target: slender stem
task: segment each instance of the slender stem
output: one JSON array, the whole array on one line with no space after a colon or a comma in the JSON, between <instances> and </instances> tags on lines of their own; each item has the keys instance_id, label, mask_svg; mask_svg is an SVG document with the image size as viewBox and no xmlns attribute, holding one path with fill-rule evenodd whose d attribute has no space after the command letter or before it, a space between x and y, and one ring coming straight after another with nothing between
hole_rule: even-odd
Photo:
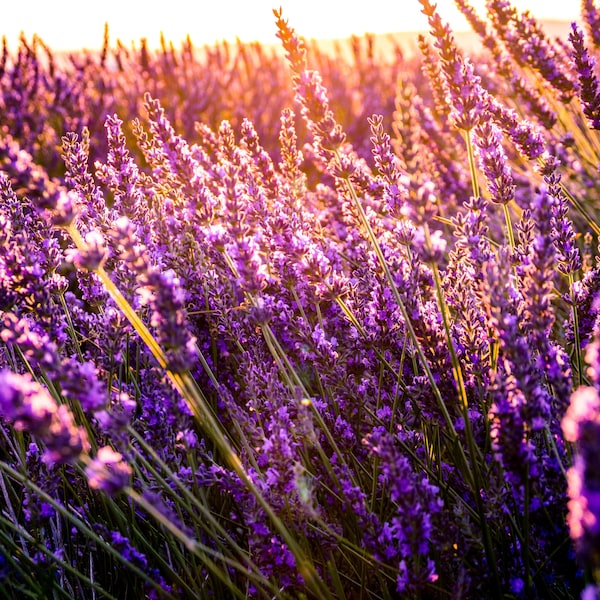
<instances>
[{"instance_id":1,"label":"slender stem","mask_svg":"<svg viewBox=\"0 0 600 600\"><path fill-rule=\"evenodd\" d=\"M511 253L514 253L515 247L515 241L510 212L507 203L503 203L503 210L506 224L507 236Z\"/></svg>"},{"instance_id":2,"label":"slender stem","mask_svg":"<svg viewBox=\"0 0 600 600\"><path fill-rule=\"evenodd\" d=\"M469 167L471 178L472 187L473 195L475 198L479 197L480 193L479 185L477 175L477 171L474 156L473 144L472 141L470 131L462 130L463 135L465 142L467 150Z\"/></svg>"},{"instance_id":3,"label":"slender stem","mask_svg":"<svg viewBox=\"0 0 600 600\"><path fill-rule=\"evenodd\" d=\"M577 367L577 376L576 385L579 386L583 384L584 376L584 363L582 353L579 326L579 317L577 305L575 298L574 283L573 273L571 271L568 275L569 292L571 300L573 324L574 341L575 363Z\"/></svg>"}]
</instances>

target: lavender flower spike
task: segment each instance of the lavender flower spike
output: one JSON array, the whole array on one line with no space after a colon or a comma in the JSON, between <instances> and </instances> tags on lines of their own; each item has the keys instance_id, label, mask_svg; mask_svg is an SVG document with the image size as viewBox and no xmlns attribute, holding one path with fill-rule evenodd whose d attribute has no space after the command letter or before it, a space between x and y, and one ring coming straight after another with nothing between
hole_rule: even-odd
<instances>
[{"instance_id":1,"label":"lavender flower spike","mask_svg":"<svg viewBox=\"0 0 600 600\"><path fill-rule=\"evenodd\" d=\"M188 331L185 307L185 293L178 278L170 271L162 272L155 266L151 264L149 252L145 246L139 241L134 224L126 217L121 217L116 221L109 233L113 241L120 259L127 263L137 275L140 286L139 291L142 303L150 307L150 326L155 329L158 343L166 354L169 369L174 372L180 372L190 369L196 362L195 338Z\"/></svg>"},{"instance_id":2,"label":"lavender flower spike","mask_svg":"<svg viewBox=\"0 0 600 600\"><path fill-rule=\"evenodd\" d=\"M123 460L123 456L119 453L115 451L109 446L104 446L98 450L96 458L89 463L85 470L89 485L93 489L101 490L112 496L118 493L129 484L132 472L131 467Z\"/></svg>"},{"instance_id":3,"label":"lavender flower spike","mask_svg":"<svg viewBox=\"0 0 600 600\"><path fill-rule=\"evenodd\" d=\"M75 425L70 410L65 405L59 406L46 389L36 382L28 375L17 374L3 369L0 373L0 416L18 430L25 431L42 440L46 445L44 460L49 464L64 464L74 462L89 447L85 430Z\"/></svg>"},{"instance_id":4,"label":"lavender flower spike","mask_svg":"<svg viewBox=\"0 0 600 600\"><path fill-rule=\"evenodd\" d=\"M593 45L596 49L600 49L600 7L596 6L594 0L582 0L581 5L581 14L586 25L586 28L592 41Z\"/></svg>"},{"instance_id":5,"label":"lavender flower spike","mask_svg":"<svg viewBox=\"0 0 600 600\"><path fill-rule=\"evenodd\" d=\"M469 131L479 123L484 106L481 82L480 78L474 74L474 65L460 53L449 26L443 22L434 5L427 0L420 0L423 7L422 13L428 18L431 34L435 39L434 45L438 50L441 62L441 67L446 83L447 104L451 106L450 118L456 127L465 131Z\"/></svg>"},{"instance_id":6,"label":"lavender flower spike","mask_svg":"<svg viewBox=\"0 0 600 600\"><path fill-rule=\"evenodd\" d=\"M573 48L572 56L577 70L579 81L579 95L582 105L584 114L588 120L590 128L595 129L600 129L600 91L598 81L594 71L596 62L593 56L590 55L585 45L582 31L573 23L569 38Z\"/></svg>"},{"instance_id":7,"label":"lavender flower spike","mask_svg":"<svg viewBox=\"0 0 600 600\"><path fill-rule=\"evenodd\" d=\"M600 569L600 468L598 464L598 456L600 452L600 396L594 387L582 386L573 393L570 406L562 422L563 433L566 439L577 444L578 451L573 466L568 472L568 526L578 554L584 565Z\"/></svg>"}]
</instances>

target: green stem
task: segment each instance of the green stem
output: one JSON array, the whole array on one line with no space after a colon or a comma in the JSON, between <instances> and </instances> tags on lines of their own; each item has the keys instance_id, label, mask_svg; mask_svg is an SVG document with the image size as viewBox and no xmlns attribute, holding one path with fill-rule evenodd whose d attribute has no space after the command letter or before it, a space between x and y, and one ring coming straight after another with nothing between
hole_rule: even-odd
<instances>
[{"instance_id":1,"label":"green stem","mask_svg":"<svg viewBox=\"0 0 600 600\"><path fill-rule=\"evenodd\" d=\"M480 194L480 190L477 175L477 171L474 156L473 144L471 138L470 131L462 130L463 135L465 142L467 150L469 167L471 177L472 189L474 198L478 198Z\"/></svg>"},{"instance_id":2,"label":"green stem","mask_svg":"<svg viewBox=\"0 0 600 600\"><path fill-rule=\"evenodd\" d=\"M506 225L507 232L507 236L511 253L514 253L515 249L515 241L510 212L507 203L502 204Z\"/></svg>"},{"instance_id":3,"label":"green stem","mask_svg":"<svg viewBox=\"0 0 600 600\"><path fill-rule=\"evenodd\" d=\"M573 323L574 342L575 364L577 368L577 373L576 386L582 386L584 379L584 371L585 367L581 349L581 343L579 327L579 318L574 288L574 277L572 272L568 272L568 283L571 302Z\"/></svg>"}]
</instances>

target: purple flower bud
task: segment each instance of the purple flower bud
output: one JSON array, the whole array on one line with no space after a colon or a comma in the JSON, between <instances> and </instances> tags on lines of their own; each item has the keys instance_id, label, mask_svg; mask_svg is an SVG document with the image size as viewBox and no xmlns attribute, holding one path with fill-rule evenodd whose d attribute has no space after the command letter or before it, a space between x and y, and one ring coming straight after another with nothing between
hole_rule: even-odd
<instances>
[{"instance_id":1,"label":"purple flower bud","mask_svg":"<svg viewBox=\"0 0 600 600\"><path fill-rule=\"evenodd\" d=\"M112 496L118 493L129 484L132 473L132 469L124 460L122 455L114 450L109 446L104 446L98 450L96 458L89 463L85 470L88 481L91 488L103 491Z\"/></svg>"},{"instance_id":2,"label":"purple flower bud","mask_svg":"<svg viewBox=\"0 0 600 600\"><path fill-rule=\"evenodd\" d=\"M44 455L44 461L49 464L62 464L74 462L88 448L87 436L84 429L75 425L70 411L66 405L59 406L46 389L36 382L28 374L22 375L3 370L0 374L0 415L17 429L38 437L46 444L46 451Z\"/></svg>"},{"instance_id":3,"label":"purple flower bud","mask_svg":"<svg viewBox=\"0 0 600 600\"><path fill-rule=\"evenodd\" d=\"M57 226L67 227L72 224L77 216L77 196L75 192L69 191L59 193L52 214L52 223Z\"/></svg>"},{"instance_id":4,"label":"purple flower bud","mask_svg":"<svg viewBox=\"0 0 600 600\"><path fill-rule=\"evenodd\" d=\"M107 252L102 235L97 230L92 230L85 235L86 248L78 250L72 249L67 252L67 259L72 262L77 268L92 271L99 269L105 263L107 256Z\"/></svg>"},{"instance_id":5,"label":"purple flower bud","mask_svg":"<svg viewBox=\"0 0 600 600\"><path fill-rule=\"evenodd\" d=\"M579 557L584 564L592 569L600 568L598 553L600 546L600 469L598 465L598 454L600 450L600 396L596 388L582 386L571 395L571 403L562 422L563 433L566 439L577 444L573 465L567 473L568 491L569 500L567 523Z\"/></svg>"}]
</instances>

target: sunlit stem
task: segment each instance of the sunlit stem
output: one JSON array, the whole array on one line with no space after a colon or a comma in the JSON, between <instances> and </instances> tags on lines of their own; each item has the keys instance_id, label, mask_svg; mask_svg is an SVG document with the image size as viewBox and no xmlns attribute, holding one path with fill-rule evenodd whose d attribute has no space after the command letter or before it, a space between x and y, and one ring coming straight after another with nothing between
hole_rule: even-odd
<instances>
[{"instance_id":1,"label":"sunlit stem","mask_svg":"<svg viewBox=\"0 0 600 600\"><path fill-rule=\"evenodd\" d=\"M480 190L478 181L477 172L474 156L474 152L473 145L471 137L471 130L461 130L464 138L468 156L469 169L471 177L473 195L476 199L480 194Z\"/></svg>"},{"instance_id":2,"label":"sunlit stem","mask_svg":"<svg viewBox=\"0 0 600 600\"><path fill-rule=\"evenodd\" d=\"M511 253L514 253L515 247L515 241L510 212L508 207L508 203L503 203L503 210L506 224L507 236Z\"/></svg>"}]
</instances>

